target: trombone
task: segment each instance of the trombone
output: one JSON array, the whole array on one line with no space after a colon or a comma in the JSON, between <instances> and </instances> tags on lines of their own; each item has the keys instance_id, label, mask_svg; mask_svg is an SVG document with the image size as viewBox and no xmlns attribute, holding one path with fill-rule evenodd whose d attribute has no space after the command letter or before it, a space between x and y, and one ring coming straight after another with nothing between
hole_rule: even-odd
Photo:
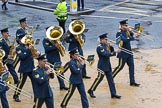
<instances>
[{"instance_id":1,"label":"trombone","mask_svg":"<svg viewBox=\"0 0 162 108\"><path fill-rule=\"evenodd\" d=\"M137 25L136 23L134 27L131 26L127 27L133 29L133 33L134 32L152 41L154 41L153 37L149 35L142 33L143 31L143 26L139 23L137 23Z\"/></svg>"},{"instance_id":2,"label":"trombone","mask_svg":"<svg viewBox=\"0 0 162 108\"><path fill-rule=\"evenodd\" d=\"M48 62L46 62L47 65L52 66L51 70L52 69L54 74L62 79L67 82L70 83L68 79L69 78L67 78L61 74L59 73L61 73L60 70L61 69L63 69L61 66L58 70L58 72L55 72L54 68L53 70L54 66L54 65Z\"/></svg>"},{"instance_id":3,"label":"trombone","mask_svg":"<svg viewBox=\"0 0 162 108\"><path fill-rule=\"evenodd\" d=\"M121 50L122 51L128 54L133 55L133 52L122 47L119 47ZM116 42L112 40L108 39L109 42L115 45L116 45Z\"/></svg>"}]
</instances>

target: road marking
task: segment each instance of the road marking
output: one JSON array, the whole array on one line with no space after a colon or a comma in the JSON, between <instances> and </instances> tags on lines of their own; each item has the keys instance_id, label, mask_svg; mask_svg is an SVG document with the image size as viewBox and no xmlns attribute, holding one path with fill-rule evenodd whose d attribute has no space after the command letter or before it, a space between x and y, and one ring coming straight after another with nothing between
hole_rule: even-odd
<instances>
[{"instance_id":1,"label":"road marking","mask_svg":"<svg viewBox=\"0 0 162 108\"><path fill-rule=\"evenodd\" d=\"M122 18L114 17L102 16L88 15L81 15L82 17L86 17L97 18L110 19L118 19L122 20L125 19L129 19L127 18ZM139 21L149 21L157 23L162 23L162 21L155 21L147 20L135 19L131 18L128 20Z\"/></svg>"},{"instance_id":2,"label":"road marking","mask_svg":"<svg viewBox=\"0 0 162 108\"><path fill-rule=\"evenodd\" d=\"M104 10L117 5L122 4L131 0L125 0L125 1L114 4L107 6L99 10L100 11L104 11Z\"/></svg>"},{"instance_id":3,"label":"road marking","mask_svg":"<svg viewBox=\"0 0 162 108\"><path fill-rule=\"evenodd\" d=\"M117 13L126 14L130 14L142 16L150 17L152 14L151 10L149 14L148 11L145 9L141 10L143 9L137 9L133 7L132 8L130 7L121 7L116 5L118 5L126 3L130 1L131 0L126 0L122 2L121 2L111 5L105 7L99 10L100 11L108 12ZM134 4L139 5L136 3L142 3L148 5L148 6L151 5L156 4L151 1L147 2L149 1L144 1L134 0L136 1L132 0L130 3L133 5ZM160 17L161 19L161 16L154 16L156 17ZM129 6L131 6L130 4ZM113 8L110 8L111 7Z\"/></svg>"}]
</instances>

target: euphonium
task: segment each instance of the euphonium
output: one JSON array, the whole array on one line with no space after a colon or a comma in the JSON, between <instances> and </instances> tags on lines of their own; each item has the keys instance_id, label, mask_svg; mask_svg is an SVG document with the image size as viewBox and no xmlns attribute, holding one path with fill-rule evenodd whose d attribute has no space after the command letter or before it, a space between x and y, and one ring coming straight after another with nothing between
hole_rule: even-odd
<instances>
[{"instance_id":1,"label":"euphonium","mask_svg":"<svg viewBox=\"0 0 162 108\"><path fill-rule=\"evenodd\" d=\"M21 40L21 41L23 44L32 45L33 47L30 49L32 54L34 58L37 58L38 57L37 52L38 50L34 47L35 42L32 40L32 36L30 35L25 35Z\"/></svg>"},{"instance_id":2,"label":"euphonium","mask_svg":"<svg viewBox=\"0 0 162 108\"><path fill-rule=\"evenodd\" d=\"M58 49L60 54L62 55L60 56L64 56L65 54L65 48L60 41L60 39L63 34L63 29L59 26L52 26L48 28L46 32L47 39L49 39L49 40L52 44L56 45L57 49Z\"/></svg>"},{"instance_id":3,"label":"euphonium","mask_svg":"<svg viewBox=\"0 0 162 108\"><path fill-rule=\"evenodd\" d=\"M4 69L4 66L2 60L5 55L5 54L4 50L0 49L0 75L1 73Z\"/></svg>"},{"instance_id":4,"label":"euphonium","mask_svg":"<svg viewBox=\"0 0 162 108\"><path fill-rule=\"evenodd\" d=\"M75 37L77 40L80 46L83 47L84 41L82 38L82 33L84 32L85 26L84 22L80 20L75 20L71 22L69 26L69 30L74 36L75 34Z\"/></svg>"}]
</instances>

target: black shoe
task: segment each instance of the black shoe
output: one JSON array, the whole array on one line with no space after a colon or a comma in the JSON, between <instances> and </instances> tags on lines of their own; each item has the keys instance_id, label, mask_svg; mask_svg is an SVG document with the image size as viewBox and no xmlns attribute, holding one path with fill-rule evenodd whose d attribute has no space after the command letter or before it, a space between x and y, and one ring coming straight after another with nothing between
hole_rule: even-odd
<instances>
[{"instance_id":1,"label":"black shoe","mask_svg":"<svg viewBox=\"0 0 162 108\"><path fill-rule=\"evenodd\" d=\"M60 90L68 90L70 88L66 87L60 87Z\"/></svg>"},{"instance_id":2,"label":"black shoe","mask_svg":"<svg viewBox=\"0 0 162 108\"><path fill-rule=\"evenodd\" d=\"M61 108L66 108L66 106L61 106Z\"/></svg>"},{"instance_id":3,"label":"black shoe","mask_svg":"<svg viewBox=\"0 0 162 108\"><path fill-rule=\"evenodd\" d=\"M112 95L111 98L121 99L120 98L122 97L118 95Z\"/></svg>"},{"instance_id":4,"label":"black shoe","mask_svg":"<svg viewBox=\"0 0 162 108\"><path fill-rule=\"evenodd\" d=\"M14 95L13 98L15 101L16 102L21 102L21 100L20 100L18 95Z\"/></svg>"},{"instance_id":5,"label":"black shoe","mask_svg":"<svg viewBox=\"0 0 162 108\"><path fill-rule=\"evenodd\" d=\"M95 98L97 97L93 94L93 91L89 89L88 91L88 95L89 93L90 97Z\"/></svg>"},{"instance_id":6,"label":"black shoe","mask_svg":"<svg viewBox=\"0 0 162 108\"><path fill-rule=\"evenodd\" d=\"M83 76L83 78L88 79L92 78L88 76Z\"/></svg>"},{"instance_id":7,"label":"black shoe","mask_svg":"<svg viewBox=\"0 0 162 108\"><path fill-rule=\"evenodd\" d=\"M19 80L15 81L14 80L14 84L18 84L19 82Z\"/></svg>"},{"instance_id":8,"label":"black shoe","mask_svg":"<svg viewBox=\"0 0 162 108\"><path fill-rule=\"evenodd\" d=\"M139 86L141 85L137 83L131 83L130 86L140 87Z\"/></svg>"}]
</instances>

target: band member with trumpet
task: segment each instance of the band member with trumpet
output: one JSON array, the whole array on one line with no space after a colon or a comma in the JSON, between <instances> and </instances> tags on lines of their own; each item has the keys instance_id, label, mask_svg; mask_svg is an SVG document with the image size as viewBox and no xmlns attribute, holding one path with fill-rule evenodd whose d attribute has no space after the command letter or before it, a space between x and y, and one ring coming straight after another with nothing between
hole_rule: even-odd
<instances>
[{"instance_id":1,"label":"band member with trumpet","mask_svg":"<svg viewBox=\"0 0 162 108\"><path fill-rule=\"evenodd\" d=\"M128 25L128 20L129 19L120 21L120 25L121 27L119 31L118 33L117 31L116 37L116 41L118 42L115 42L119 45L119 49L123 48L131 52L132 51L131 48L130 41L136 40L135 39L135 37L138 37L138 34L135 34L131 31L133 30L129 28ZM129 72L130 86L134 86L139 87L137 86L141 85L135 82L134 71L134 62L133 55L125 52L121 50L118 54L117 57L118 59L119 57L119 62L118 66L114 69L113 74L113 78L122 70L125 64L126 62L129 68Z\"/></svg>"},{"instance_id":2,"label":"band member with trumpet","mask_svg":"<svg viewBox=\"0 0 162 108\"><path fill-rule=\"evenodd\" d=\"M10 88L4 83L6 82L2 81L2 79L1 75L6 72L7 72L7 70L3 64L2 59L4 57L5 53L1 48L0 50L0 96L2 107L3 108L9 108L9 104L6 96L6 91Z\"/></svg>"},{"instance_id":3,"label":"band member with trumpet","mask_svg":"<svg viewBox=\"0 0 162 108\"><path fill-rule=\"evenodd\" d=\"M66 42L69 43L69 47L68 49L69 51L77 47L79 52L79 55L83 56L83 50L82 48L84 44L85 40L85 35L83 33L85 29L85 25L81 20L73 19L72 20L72 21L69 26L69 31L67 33L68 35L65 39ZM84 67L82 71L83 78L89 79L92 77L87 76L86 68L86 64L84 64Z\"/></svg>"},{"instance_id":4,"label":"band member with trumpet","mask_svg":"<svg viewBox=\"0 0 162 108\"><path fill-rule=\"evenodd\" d=\"M32 74L33 75L34 93L34 100L35 104L34 104L33 108L41 108L44 102L45 102L46 106L46 108L54 108L54 102L52 90L50 86L49 81L50 78L54 78L54 73L53 73L51 68L45 66L45 65L47 61L46 55L44 54L42 55L40 55L37 59L38 61L38 65L34 70Z\"/></svg>"},{"instance_id":5,"label":"band member with trumpet","mask_svg":"<svg viewBox=\"0 0 162 108\"><path fill-rule=\"evenodd\" d=\"M72 59L70 60L69 65L71 73L70 78L70 83L69 87L70 87L67 94L65 96L61 104L61 106L62 108L66 108L66 107L68 103L76 88L77 88L81 96L82 108L89 108L89 105L85 90L85 89L82 77L82 70L84 67L85 61L81 58L79 57L79 53L77 48L75 48L71 50L70 51L69 53Z\"/></svg>"},{"instance_id":6,"label":"band member with trumpet","mask_svg":"<svg viewBox=\"0 0 162 108\"><path fill-rule=\"evenodd\" d=\"M63 29L59 26L50 26L52 27L47 27L46 30L46 36L43 40L43 45L47 59L49 63L53 64L57 62L61 62L61 58L60 56L61 54L64 55L65 48L64 50L62 47L63 47L60 43L59 39L60 39L63 33ZM68 90L68 87L65 86L64 82L63 78L62 80L59 76L57 76L60 87L60 90ZM61 48L62 48L63 49L59 49Z\"/></svg>"},{"instance_id":7,"label":"band member with trumpet","mask_svg":"<svg viewBox=\"0 0 162 108\"><path fill-rule=\"evenodd\" d=\"M33 81L32 81L33 79L32 74L34 67L34 60L31 50L34 47L31 45L27 45L25 39L26 38L25 34L23 34L19 36L19 44L16 48L16 52L20 60L20 64L18 72L20 73L20 81L17 85L17 87L14 94L13 98L16 102L20 102L21 100L20 101L19 97L21 90L23 87L26 81L27 77L27 75L30 79L33 87ZM38 55L41 53L37 52L37 56Z\"/></svg>"},{"instance_id":8,"label":"band member with trumpet","mask_svg":"<svg viewBox=\"0 0 162 108\"><path fill-rule=\"evenodd\" d=\"M4 65L7 60L8 58L9 60L12 56L11 54L10 56L11 43L9 39L9 35L8 31L9 33L8 28L5 28L1 30L2 38L0 40L0 47L5 51L5 55L3 59L3 61ZM14 68L13 63L6 63L7 66L9 71L11 74L14 80L14 84L17 84L19 81L17 73L16 73Z\"/></svg>"},{"instance_id":9,"label":"band member with trumpet","mask_svg":"<svg viewBox=\"0 0 162 108\"><path fill-rule=\"evenodd\" d=\"M110 57L114 56L116 55L116 51L115 53L114 48L107 43L108 41L107 33L106 33L104 34L103 34L99 36L100 42L100 43L97 48L96 50L99 58L98 65L97 67L99 72L98 71L98 75L94 82L88 91L88 93L90 96L90 97L94 98L96 97L93 92L94 92L103 79L104 78L104 74L105 75L108 82L109 88L110 88L111 98L121 99L120 98L122 97L116 94L116 90L114 82L112 75L112 70L110 61Z\"/></svg>"}]
</instances>

